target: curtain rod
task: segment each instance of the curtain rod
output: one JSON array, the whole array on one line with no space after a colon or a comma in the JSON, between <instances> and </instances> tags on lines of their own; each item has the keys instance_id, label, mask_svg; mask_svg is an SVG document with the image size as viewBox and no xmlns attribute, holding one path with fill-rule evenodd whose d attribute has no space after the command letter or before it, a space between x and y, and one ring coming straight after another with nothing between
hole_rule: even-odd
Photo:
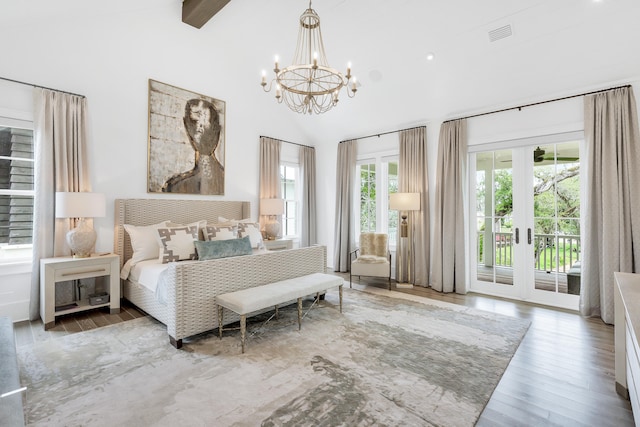
<instances>
[{"instance_id":1,"label":"curtain rod","mask_svg":"<svg viewBox=\"0 0 640 427\"><path fill-rule=\"evenodd\" d=\"M504 112L517 109L520 110L524 108L554 102L560 101L568 99L590 95L609 91L618 89L632 87L628 84L607 89L603 89L579 94L571 95L554 99L536 102L519 106L511 107L493 111L471 115L455 119L446 120L443 123L451 122L456 120L460 120L472 118L487 115Z\"/></svg>"},{"instance_id":2,"label":"curtain rod","mask_svg":"<svg viewBox=\"0 0 640 427\"><path fill-rule=\"evenodd\" d=\"M374 134L356 138L351 138L347 140L340 141L340 143L346 142L352 140L357 140L369 138L374 137L379 137L383 135L400 132L405 131L422 128L427 128L425 127L427 126L423 125L421 126L417 126L409 128L390 131Z\"/></svg>"},{"instance_id":3,"label":"curtain rod","mask_svg":"<svg viewBox=\"0 0 640 427\"><path fill-rule=\"evenodd\" d=\"M260 138L268 138L282 142L286 143L300 146L314 149L316 148L313 146L287 141L276 138L273 138L268 136L260 135Z\"/></svg>"},{"instance_id":4,"label":"curtain rod","mask_svg":"<svg viewBox=\"0 0 640 427\"><path fill-rule=\"evenodd\" d=\"M87 98L83 95L82 95L66 91L64 91L43 86L37 85L30 83L16 80L3 77L0 77L0 80L3 80L7 81L24 85L32 86L32 87L45 89L54 91L67 94L76 96L84 98Z\"/></svg>"}]
</instances>

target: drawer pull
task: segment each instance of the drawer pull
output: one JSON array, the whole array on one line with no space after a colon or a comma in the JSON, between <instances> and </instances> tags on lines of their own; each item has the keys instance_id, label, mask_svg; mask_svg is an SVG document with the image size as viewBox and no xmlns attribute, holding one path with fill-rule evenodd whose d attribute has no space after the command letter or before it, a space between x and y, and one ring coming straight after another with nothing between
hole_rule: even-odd
<instances>
[{"instance_id":1,"label":"drawer pull","mask_svg":"<svg viewBox=\"0 0 640 427\"><path fill-rule=\"evenodd\" d=\"M62 273L61 275L62 277L67 276L75 275L80 274L94 273L98 273L102 272L106 273L106 270L104 269L98 269L96 270L78 271L71 273Z\"/></svg>"}]
</instances>

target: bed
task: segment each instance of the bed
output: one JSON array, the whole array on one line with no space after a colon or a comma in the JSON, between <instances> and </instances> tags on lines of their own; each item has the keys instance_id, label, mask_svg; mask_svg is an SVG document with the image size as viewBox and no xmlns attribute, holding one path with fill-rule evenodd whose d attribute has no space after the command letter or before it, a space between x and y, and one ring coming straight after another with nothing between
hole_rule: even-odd
<instances>
[{"instance_id":1,"label":"bed","mask_svg":"<svg viewBox=\"0 0 640 427\"><path fill-rule=\"evenodd\" d=\"M130 278L122 280L122 295L134 305L166 325L170 343L177 348L181 348L183 339L217 328L218 324L215 296L221 294L319 272L324 274L326 267L326 246L313 246L305 248L275 251L262 250L250 255L199 261L184 261L168 263L164 278L166 287L165 302L160 302L155 293L145 286ZM209 223L217 223L219 217L241 219L250 217L250 203L245 201L171 200L165 199L115 199L115 212L114 249L120 257L121 269L133 254L130 238L123 225L145 226L167 221L184 224L205 220ZM230 312L224 319L225 325L239 320L239 316Z\"/></svg>"}]
</instances>

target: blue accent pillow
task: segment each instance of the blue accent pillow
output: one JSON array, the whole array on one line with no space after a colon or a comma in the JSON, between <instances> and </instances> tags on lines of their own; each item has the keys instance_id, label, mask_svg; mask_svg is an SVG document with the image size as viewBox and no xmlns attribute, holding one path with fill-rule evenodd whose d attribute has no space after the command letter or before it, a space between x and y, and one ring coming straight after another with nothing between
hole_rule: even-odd
<instances>
[{"instance_id":1,"label":"blue accent pillow","mask_svg":"<svg viewBox=\"0 0 640 427\"><path fill-rule=\"evenodd\" d=\"M249 236L247 236L242 238L234 239L211 241L194 241L199 260L206 260L252 254L251 242Z\"/></svg>"}]
</instances>

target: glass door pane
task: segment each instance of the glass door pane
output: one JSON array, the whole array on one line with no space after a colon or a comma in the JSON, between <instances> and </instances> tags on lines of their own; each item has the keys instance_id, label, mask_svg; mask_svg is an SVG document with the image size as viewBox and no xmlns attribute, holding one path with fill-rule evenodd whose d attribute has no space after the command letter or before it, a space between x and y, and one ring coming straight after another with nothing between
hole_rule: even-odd
<instances>
[{"instance_id":1,"label":"glass door pane","mask_svg":"<svg viewBox=\"0 0 640 427\"><path fill-rule=\"evenodd\" d=\"M580 173L579 143L575 141L558 144L540 145L533 150L533 165L534 235L534 252L535 290L539 290L563 294L579 294L580 270Z\"/></svg>"},{"instance_id":2,"label":"glass door pane","mask_svg":"<svg viewBox=\"0 0 640 427\"><path fill-rule=\"evenodd\" d=\"M497 151L476 153L476 182L475 186L477 243L476 248L477 281L489 282L513 286L514 249L513 232L513 181L512 150L501 150Z\"/></svg>"}]
</instances>

